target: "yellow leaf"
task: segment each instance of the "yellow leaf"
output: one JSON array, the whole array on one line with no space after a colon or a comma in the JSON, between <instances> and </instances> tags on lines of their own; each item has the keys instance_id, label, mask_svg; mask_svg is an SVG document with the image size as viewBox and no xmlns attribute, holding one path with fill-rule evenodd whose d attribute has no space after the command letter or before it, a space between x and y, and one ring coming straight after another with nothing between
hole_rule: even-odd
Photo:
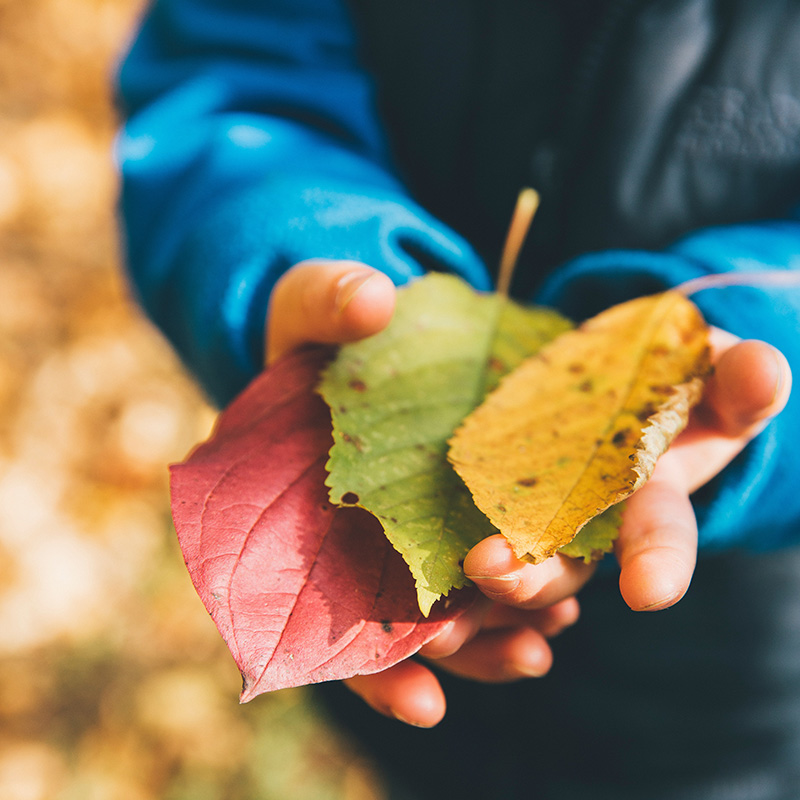
<instances>
[{"instance_id":1,"label":"yellow leaf","mask_svg":"<svg viewBox=\"0 0 800 800\"><path fill-rule=\"evenodd\" d=\"M470 490L477 505L510 542L517 557L538 563L572 540L587 521L635 491L650 477L657 459L686 424L690 408L699 398L710 367L707 328L697 308L680 293L669 292L617 305L556 339L502 380L500 385L464 422L451 439L449 459Z\"/></svg>"}]
</instances>

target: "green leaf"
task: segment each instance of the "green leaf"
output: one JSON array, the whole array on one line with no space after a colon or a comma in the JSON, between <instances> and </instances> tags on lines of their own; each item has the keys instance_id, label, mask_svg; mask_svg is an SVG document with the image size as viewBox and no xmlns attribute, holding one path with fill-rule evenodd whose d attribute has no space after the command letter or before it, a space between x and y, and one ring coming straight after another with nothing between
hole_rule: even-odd
<instances>
[{"instance_id":1,"label":"green leaf","mask_svg":"<svg viewBox=\"0 0 800 800\"><path fill-rule=\"evenodd\" d=\"M612 551L614 542L618 537L622 521L622 510L624 506L623 502L612 506L599 515L590 520L585 526L581 528L572 540L557 551L562 554L574 558L582 558L586 564L602 559L604 555Z\"/></svg>"},{"instance_id":2,"label":"green leaf","mask_svg":"<svg viewBox=\"0 0 800 800\"><path fill-rule=\"evenodd\" d=\"M325 370L319 390L332 410L334 443L328 463L330 496L332 503L364 507L381 521L388 539L402 555L415 578L420 607L426 615L438 598L467 583L460 563L473 545L496 530L474 504L469 492L447 462L448 439L466 415L476 407L504 374L572 324L552 310L524 308L497 294L477 293L457 277L433 273L399 290L395 315L388 329L373 337L342 347L336 359Z\"/></svg>"}]
</instances>

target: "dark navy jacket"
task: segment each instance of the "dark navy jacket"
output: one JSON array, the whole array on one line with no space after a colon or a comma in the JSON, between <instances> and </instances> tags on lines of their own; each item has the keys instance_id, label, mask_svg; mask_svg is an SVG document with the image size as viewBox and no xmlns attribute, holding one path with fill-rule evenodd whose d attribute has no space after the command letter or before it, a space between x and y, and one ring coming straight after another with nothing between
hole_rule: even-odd
<instances>
[{"instance_id":1,"label":"dark navy jacket","mask_svg":"<svg viewBox=\"0 0 800 800\"><path fill-rule=\"evenodd\" d=\"M739 0L497 0L352 0L365 60L376 77L378 102L401 173L414 194L429 209L478 241L490 258L501 237L520 183L530 183L543 194L542 217L537 223L530 254L541 270L584 252L609 248L665 248L681 235L701 227L785 216L800 196L800 6L796 2Z\"/></svg>"}]
</instances>

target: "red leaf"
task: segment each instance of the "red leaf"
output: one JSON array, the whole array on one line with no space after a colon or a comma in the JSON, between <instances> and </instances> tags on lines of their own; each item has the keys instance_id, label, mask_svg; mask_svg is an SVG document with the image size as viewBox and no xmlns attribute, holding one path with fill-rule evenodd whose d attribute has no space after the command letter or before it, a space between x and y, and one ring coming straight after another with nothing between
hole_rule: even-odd
<instances>
[{"instance_id":1,"label":"red leaf","mask_svg":"<svg viewBox=\"0 0 800 800\"><path fill-rule=\"evenodd\" d=\"M244 677L243 703L266 691L380 671L412 655L471 603L472 592L454 593L452 601L440 601L426 620L419 611L413 579L399 554L392 549L376 519L359 509L333 507L328 500L324 467L332 441L329 409L314 390L329 353L323 350L307 350L285 359L255 380L220 416L213 436L192 453L185 463L171 467L172 511L180 543L194 586L227 643Z\"/></svg>"}]
</instances>

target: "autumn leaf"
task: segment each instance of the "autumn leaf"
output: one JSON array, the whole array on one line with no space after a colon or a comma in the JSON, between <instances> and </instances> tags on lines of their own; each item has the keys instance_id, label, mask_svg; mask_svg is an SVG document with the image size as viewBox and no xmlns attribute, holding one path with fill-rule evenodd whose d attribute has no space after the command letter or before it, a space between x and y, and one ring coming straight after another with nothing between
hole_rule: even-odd
<instances>
[{"instance_id":1,"label":"autumn leaf","mask_svg":"<svg viewBox=\"0 0 800 800\"><path fill-rule=\"evenodd\" d=\"M691 406L699 399L709 367L707 328L695 306L678 292L670 292L618 305L559 337L503 380L499 388L466 420L451 441L450 460L472 492L476 504L509 540L517 557L538 563L572 540L587 521L639 488L651 475L657 459L686 424Z\"/></svg>"},{"instance_id":2,"label":"autumn leaf","mask_svg":"<svg viewBox=\"0 0 800 800\"><path fill-rule=\"evenodd\" d=\"M342 347L335 361L325 370L319 390L333 411L334 443L328 464L331 502L365 508L379 519L389 540L405 559L415 579L420 607L427 615L435 600L467 582L460 564L471 546L496 531L483 514L476 509L469 492L447 462L447 440L466 415L472 411L504 374L552 338L570 327L570 323L551 310L523 308L499 295L476 292L457 277L433 273L399 290L395 315L389 327L374 337Z\"/></svg>"},{"instance_id":3,"label":"autumn leaf","mask_svg":"<svg viewBox=\"0 0 800 800\"><path fill-rule=\"evenodd\" d=\"M221 415L213 435L171 472L172 511L180 543L194 586L228 645L244 679L242 702L266 691L380 671L412 655L471 603L471 592L459 592L451 602L440 604L426 620L417 607L413 581L404 562L387 542L378 523L365 511L332 507L324 485L326 456L332 440L329 410L313 390L327 354L317 349L288 357L259 377Z\"/></svg>"},{"instance_id":4,"label":"autumn leaf","mask_svg":"<svg viewBox=\"0 0 800 800\"><path fill-rule=\"evenodd\" d=\"M572 540L558 549L558 553L572 558L581 559L586 563L601 560L606 554L611 552L619 533L622 522L622 509L625 503L621 502L611 506L601 513L591 519L580 529Z\"/></svg>"}]
</instances>

